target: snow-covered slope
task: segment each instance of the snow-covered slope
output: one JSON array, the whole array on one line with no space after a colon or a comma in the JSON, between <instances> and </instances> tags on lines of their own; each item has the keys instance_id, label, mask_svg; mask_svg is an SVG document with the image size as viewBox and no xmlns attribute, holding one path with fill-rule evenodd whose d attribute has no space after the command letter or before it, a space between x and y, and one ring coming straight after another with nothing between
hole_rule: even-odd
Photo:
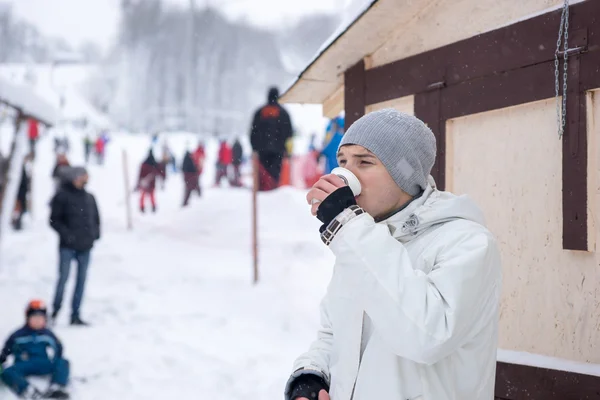
<instances>
[{"instance_id":1,"label":"snow-covered slope","mask_svg":"<svg viewBox=\"0 0 600 400\"><path fill-rule=\"evenodd\" d=\"M108 145L105 166L91 165L89 190L96 195L102 215L102 238L94 248L82 313L94 325L89 328L71 328L68 323L72 279L69 284L56 332L63 341L72 366L72 390L78 400L207 398L222 399L280 398L293 360L313 340L318 323L318 305L331 273L332 257L318 238L318 222L310 216L302 191L288 188L260 196L260 283L252 286L251 227L251 192L245 189L212 188L216 143L208 143L209 158L204 179L205 195L201 198L193 197L189 209L182 209L183 183L180 175L169 175L165 191L157 192L158 213L142 216L137 209L137 195L133 195L134 230L126 230L122 156L122 149L127 150L131 187L135 183L138 167L150 144L147 136L115 135ZM40 297L51 303L57 271L57 237L48 225L48 201L52 193L50 177L53 161L51 136L41 139L35 166L33 218L26 220L26 229L20 233L9 232L0 251L0 337L4 337L23 323L23 308L29 298ZM169 142L180 161L185 145L195 146L196 137L181 134L170 137ZM81 138L77 132L69 132L72 148L71 160L76 164L83 162ZM0 399L12 399L5 388L0 388Z\"/></svg>"}]
</instances>

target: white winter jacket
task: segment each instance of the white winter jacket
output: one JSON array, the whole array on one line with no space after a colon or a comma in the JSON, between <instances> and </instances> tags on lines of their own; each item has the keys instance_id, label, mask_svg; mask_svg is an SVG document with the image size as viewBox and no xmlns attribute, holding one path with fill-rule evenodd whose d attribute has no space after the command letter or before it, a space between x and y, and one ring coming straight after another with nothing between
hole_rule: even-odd
<instances>
[{"instance_id":1,"label":"white winter jacket","mask_svg":"<svg viewBox=\"0 0 600 400\"><path fill-rule=\"evenodd\" d=\"M484 226L482 213L469 198L435 190L435 182L430 177L430 185L421 197L413 201L408 207L384 221L377 223L367 213L351 218L337 233L329 245L336 257L333 276L321 306L322 326L310 350L297 359L291 381L300 374L313 373L322 375L330 384L331 400L492 400L494 392L501 271L499 252L494 237Z\"/></svg>"}]
</instances>

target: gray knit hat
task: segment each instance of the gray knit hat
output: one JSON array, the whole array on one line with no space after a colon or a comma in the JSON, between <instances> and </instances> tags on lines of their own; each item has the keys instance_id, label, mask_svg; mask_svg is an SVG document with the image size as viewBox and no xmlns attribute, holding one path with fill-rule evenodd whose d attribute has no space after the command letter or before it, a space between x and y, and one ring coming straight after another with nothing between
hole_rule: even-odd
<instances>
[{"instance_id":1,"label":"gray knit hat","mask_svg":"<svg viewBox=\"0 0 600 400\"><path fill-rule=\"evenodd\" d=\"M83 167L75 166L77 167L72 167L70 168L66 171L65 172L64 176L67 181L73 181L81 176L85 175L87 174L87 170Z\"/></svg>"},{"instance_id":2,"label":"gray knit hat","mask_svg":"<svg viewBox=\"0 0 600 400\"><path fill-rule=\"evenodd\" d=\"M396 183L403 191L412 196L416 195L426 188L428 178L434 163L436 155L436 140L432 131L420 120L413 116L389 108L369 113L353 123L343 136L339 147L352 144L362 146L371 152L380 160Z\"/></svg>"}]
</instances>

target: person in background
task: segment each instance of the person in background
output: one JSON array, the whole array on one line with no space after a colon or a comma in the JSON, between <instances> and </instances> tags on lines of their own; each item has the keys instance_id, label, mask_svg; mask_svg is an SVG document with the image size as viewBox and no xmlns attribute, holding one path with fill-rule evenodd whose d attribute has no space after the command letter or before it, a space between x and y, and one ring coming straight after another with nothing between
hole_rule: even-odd
<instances>
[{"instance_id":1,"label":"person in background","mask_svg":"<svg viewBox=\"0 0 600 400\"><path fill-rule=\"evenodd\" d=\"M89 179L86 169L82 167L69 168L65 183L51 201L51 213L49 221L51 226L59 235L59 275L53 305L52 320L55 321L62 305L64 291L73 259L77 261L77 277L72 302L71 325L89 325L80 318L80 309L83 297L91 251L95 241L100 238L100 218L98 208L94 196L84 189Z\"/></svg>"},{"instance_id":2,"label":"person in background","mask_svg":"<svg viewBox=\"0 0 600 400\"><path fill-rule=\"evenodd\" d=\"M141 192L140 197L140 210L143 214L145 211L145 199L147 195L150 199L152 208L152 212L156 212L155 191L157 177L160 173L159 169L160 169L159 165L154 157L152 149L151 148L148 155L141 165L137 187L136 188Z\"/></svg>"},{"instance_id":3,"label":"person in background","mask_svg":"<svg viewBox=\"0 0 600 400\"><path fill-rule=\"evenodd\" d=\"M17 231L22 229L22 217L29 209L29 195L31 188L31 182L32 166L33 154L31 153L25 157L22 168L21 179L19 185L15 207L12 217L12 226Z\"/></svg>"},{"instance_id":4,"label":"person in background","mask_svg":"<svg viewBox=\"0 0 600 400\"><path fill-rule=\"evenodd\" d=\"M14 358L13 364L5 369L0 368L2 381L22 399L68 399L69 395L66 388L69 378L69 361L63 357L63 347L60 341L51 330L47 328L47 310L43 300L33 300L28 303L25 314L26 318L26 324L9 336L0 354L0 366L5 363L9 355ZM50 375L50 386L44 394L40 390L29 383L26 378L30 376L46 376ZM48 349L52 350L52 358L48 354Z\"/></svg>"},{"instance_id":5,"label":"person in background","mask_svg":"<svg viewBox=\"0 0 600 400\"><path fill-rule=\"evenodd\" d=\"M315 145L316 137L316 133L312 133L310 137L310 139L308 147L308 152L311 153L315 151L316 151L316 143Z\"/></svg>"},{"instance_id":6,"label":"person in background","mask_svg":"<svg viewBox=\"0 0 600 400\"><path fill-rule=\"evenodd\" d=\"M216 169L215 186L219 186L222 179L228 177L228 170L232 160L232 153L231 149L225 140L221 140L217 159Z\"/></svg>"},{"instance_id":7,"label":"person in background","mask_svg":"<svg viewBox=\"0 0 600 400\"><path fill-rule=\"evenodd\" d=\"M196 191L200 197L201 193L198 181L198 170L191 154L189 151L186 151L183 161L182 167L185 189L183 204L183 207L185 207L189 204L189 200L192 192Z\"/></svg>"},{"instance_id":8,"label":"person in background","mask_svg":"<svg viewBox=\"0 0 600 400\"><path fill-rule=\"evenodd\" d=\"M283 158L286 153L286 141L292 136L293 132L291 120L289 115L285 109L278 103L279 93L278 88L272 87L268 93L268 100L267 104L258 109L254 115L251 127L250 140L253 151L258 154L259 162L259 190L263 191L272 190L278 187L279 183Z\"/></svg>"},{"instance_id":9,"label":"person in background","mask_svg":"<svg viewBox=\"0 0 600 400\"><path fill-rule=\"evenodd\" d=\"M329 140L322 150L320 154L325 157L326 161L324 174L329 174L334 168L338 167L337 156L337 150L344 134L344 119L341 117L336 117L330 121L327 134Z\"/></svg>"},{"instance_id":10,"label":"person in background","mask_svg":"<svg viewBox=\"0 0 600 400\"><path fill-rule=\"evenodd\" d=\"M241 174L240 170L243 159L243 149L239 139L236 139L232 147L232 158L231 162L233 171L232 170L233 175L230 182L231 186L238 187L242 186L241 178Z\"/></svg>"},{"instance_id":11,"label":"person in background","mask_svg":"<svg viewBox=\"0 0 600 400\"><path fill-rule=\"evenodd\" d=\"M86 134L85 138L84 139L84 149L85 159L85 163L88 164L90 156L91 153L94 146L94 144L89 134Z\"/></svg>"},{"instance_id":12,"label":"person in background","mask_svg":"<svg viewBox=\"0 0 600 400\"><path fill-rule=\"evenodd\" d=\"M39 138L39 129L38 122L33 118L28 118L28 137L30 145L30 152L33 158L35 158L35 153L36 143Z\"/></svg>"},{"instance_id":13,"label":"person in background","mask_svg":"<svg viewBox=\"0 0 600 400\"><path fill-rule=\"evenodd\" d=\"M106 141L105 141L103 136L99 135L95 143L95 150L98 164L103 166L105 155L105 149Z\"/></svg>"},{"instance_id":14,"label":"person in background","mask_svg":"<svg viewBox=\"0 0 600 400\"><path fill-rule=\"evenodd\" d=\"M201 177L205 160L205 148L204 144L201 140L198 144L198 146L192 155L193 159L198 171L198 187L201 193L202 188L201 185Z\"/></svg>"},{"instance_id":15,"label":"person in background","mask_svg":"<svg viewBox=\"0 0 600 400\"><path fill-rule=\"evenodd\" d=\"M63 183L64 183L65 173L69 168L70 164L65 154L59 153L56 158L56 163L52 173L52 177L54 181L55 192L59 190Z\"/></svg>"},{"instance_id":16,"label":"person in background","mask_svg":"<svg viewBox=\"0 0 600 400\"><path fill-rule=\"evenodd\" d=\"M166 140L163 142L162 149L162 157L163 161L166 161L166 165L170 165L173 173L177 173L177 167L176 160L173 153L170 148Z\"/></svg>"}]
</instances>

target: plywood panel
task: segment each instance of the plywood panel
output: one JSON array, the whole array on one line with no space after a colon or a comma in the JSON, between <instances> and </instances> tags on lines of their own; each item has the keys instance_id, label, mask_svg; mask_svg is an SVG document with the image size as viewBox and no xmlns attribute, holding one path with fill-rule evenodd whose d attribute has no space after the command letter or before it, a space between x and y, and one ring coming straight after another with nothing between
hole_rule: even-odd
<instances>
[{"instance_id":1,"label":"plywood panel","mask_svg":"<svg viewBox=\"0 0 600 400\"><path fill-rule=\"evenodd\" d=\"M600 354L596 350L600 343L600 271L598 254L562 250L562 141L557 137L555 103L552 99L449 120L446 127L447 155L446 172L448 189L459 194L467 193L483 208L489 227L497 237L502 252L503 270L503 292L500 327L500 348L523 351L579 361L600 363ZM595 219L598 214L598 202L594 200L589 219ZM599 152L595 141L594 157L591 168L597 169ZM593 104L593 118L598 119L600 112L599 104Z\"/></svg>"},{"instance_id":2,"label":"plywood panel","mask_svg":"<svg viewBox=\"0 0 600 400\"><path fill-rule=\"evenodd\" d=\"M394 108L399 111L410 115L414 115L414 95L411 95L379 103L368 105L366 108L366 112L368 113L382 109L387 108Z\"/></svg>"}]
</instances>

